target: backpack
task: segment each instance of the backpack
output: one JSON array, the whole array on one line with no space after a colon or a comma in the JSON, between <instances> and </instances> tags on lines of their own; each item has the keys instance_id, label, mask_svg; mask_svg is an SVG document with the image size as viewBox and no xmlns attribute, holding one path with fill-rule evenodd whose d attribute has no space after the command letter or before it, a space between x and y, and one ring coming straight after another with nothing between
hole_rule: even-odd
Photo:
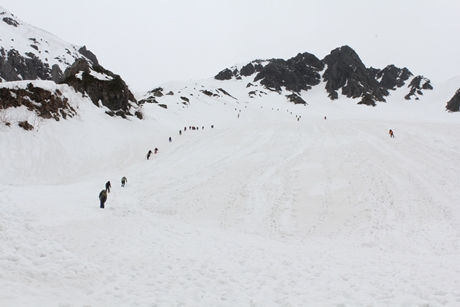
<instances>
[{"instance_id":1,"label":"backpack","mask_svg":"<svg viewBox=\"0 0 460 307\"><path fill-rule=\"evenodd\" d=\"M105 199L107 198L107 194L106 190L102 190L99 195L100 200L101 199Z\"/></svg>"}]
</instances>

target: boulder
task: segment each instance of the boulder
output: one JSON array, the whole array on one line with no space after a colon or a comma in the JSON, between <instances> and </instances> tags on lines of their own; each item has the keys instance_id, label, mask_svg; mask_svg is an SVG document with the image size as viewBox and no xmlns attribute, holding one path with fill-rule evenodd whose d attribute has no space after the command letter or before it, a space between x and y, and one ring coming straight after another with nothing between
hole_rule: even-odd
<instances>
[{"instance_id":1,"label":"boulder","mask_svg":"<svg viewBox=\"0 0 460 307\"><path fill-rule=\"evenodd\" d=\"M460 89L458 89L455 94L446 105L446 110L453 112L459 112L460 110Z\"/></svg>"},{"instance_id":2,"label":"boulder","mask_svg":"<svg viewBox=\"0 0 460 307\"><path fill-rule=\"evenodd\" d=\"M64 73L63 82L74 88L81 93L86 93L90 98L93 103L98 107L100 102L104 106L113 111L117 111L115 115L121 114L119 110L126 115L132 115L129 113L132 103L137 103L136 99L120 76L113 73L105 69L99 65L90 64L85 58L78 58Z\"/></svg>"}]
</instances>

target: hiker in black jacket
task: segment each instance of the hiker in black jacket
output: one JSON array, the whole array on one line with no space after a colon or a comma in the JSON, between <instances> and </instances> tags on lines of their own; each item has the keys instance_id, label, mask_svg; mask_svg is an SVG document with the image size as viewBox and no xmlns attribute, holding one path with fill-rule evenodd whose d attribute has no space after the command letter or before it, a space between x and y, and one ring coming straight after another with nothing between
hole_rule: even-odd
<instances>
[{"instance_id":1,"label":"hiker in black jacket","mask_svg":"<svg viewBox=\"0 0 460 307\"><path fill-rule=\"evenodd\" d=\"M106 187L107 193L110 193L111 184L109 180L106 184Z\"/></svg>"},{"instance_id":2,"label":"hiker in black jacket","mask_svg":"<svg viewBox=\"0 0 460 307\"><path fill-rule=\"evenodd\" d=\"M106 190L102 190L99 195L100 203L100 208L104 208L104 205L107 199L107 194Z\"/></svg>"}]
</instances>

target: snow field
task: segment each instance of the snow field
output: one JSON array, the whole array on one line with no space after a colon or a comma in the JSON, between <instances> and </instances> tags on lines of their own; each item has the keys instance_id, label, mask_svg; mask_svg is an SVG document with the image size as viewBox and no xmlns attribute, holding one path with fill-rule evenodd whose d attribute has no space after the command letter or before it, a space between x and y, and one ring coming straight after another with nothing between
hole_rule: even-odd
<instances>
[{"instance_id":1,"label":"snow field","mask_svg":"<svg viewBox=\"0 0 460 307\"><path fill-rule=\"evenodd\" d=\"M25 133L17 127L1 134L3 156L0 192L0 305L13 306L380 306L460 306L459 217L457 178L460 153L457 116L441 112L431 103L421 102L412 114L413 103L387 104L373 108L358 106L349 101L328 102L312 99L306 107L284 103L269 94L262 98L218 101L198 97L188 106L170 103L167 111L155 105L145 105L146 121L107 118L102 111L82 102L82 116L62 123L45 122L38 132ZM97 195L108 179L112 184L105 210L100 210ZM204 130L183 132L183 126L205 126ZM159 147L159 153L146 160L147 151ZM122 176L128 177L127 187L119 187ZM390 140L387 131L393 129L396 137Z\"/></svg>"}]
</instances>

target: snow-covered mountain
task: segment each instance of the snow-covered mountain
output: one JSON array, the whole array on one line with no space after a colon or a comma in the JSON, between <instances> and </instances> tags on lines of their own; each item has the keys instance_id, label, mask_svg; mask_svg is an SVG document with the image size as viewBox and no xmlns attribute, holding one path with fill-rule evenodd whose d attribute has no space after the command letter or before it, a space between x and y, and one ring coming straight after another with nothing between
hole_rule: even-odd
<instances>
[{"instance_id":1,"label":"snow-covered mountain","mask_svg":"<svg viewBox=\"0 0 460 307\"><path fill-rule=\"evenodd\" d=\"M329 55L320 60L315 55L308 53L299 54L287 60L281 59L255 60L249 63L241 63L221 71L213 78L180 83L183 89L188 88L188 94L184 96L179 89L170 88L168 84L161 85L148 92L138 101L142 104L147 103L154 103L166 109L170 104L180 104L187 105L196 100L209 98L218 101L222 98L232 97L240 102L246 101L267 96L277 97L280 102L288 101L294 104L308 105L320 99L324 101L334 101L341 98L352 101L356 104L372 106L383 105L387 103L400 103L404 101L431 101L433 96L445 103L440 109L450 111L459 111L458 98L451 96L458 91L460 84L459 79L455 78L444 84L433 83L427 78L421 75L415 75L407 68L399 68L393 65L387 65L384 69L367 68L353 49L348 46L333 49ZM414 109L418 106L415 102Z\"/></svg>"},{"instance_id":2,"label":"snow-covered mountain","mask_svg":"<svg viewBox=\"0 0 460 307\"><path fill-rule=\"evenodd\" d=\"M0 80L5 81L32 80L52 80L57 83L62 81L63 72L79 58L85 58L88 54L85 47L81 47L68 43L46 31L29 24L19 19L0 5Z\"/></svg>"},{"instance_id":3,"label":"snow-covered mountain","mask_svg":"<svg viewBox=\"0 0 460 307\"><path fill-rule=\"evenodd\" d=\"M458 179L460 152L458 146L460 140L458 114L445 113L442 100L432 91L419 101L390 100L376 108L357 106L356 102L343 96L332 102L319 86L310 90L309 105L294 104L273 91L256 92L253 99L240 90L249 82L243 79L230 81L204 80L200 83L176 82L165 84L151 93L157 102L143 104L144 120L130 121L106 115L78 93L57 88L78 108L78 115L59 122L52 120L42 122L39 130L26 132L18 126L2 127L0 136L0 305L20 307L37 306L223 306L457 306L460 301L460 220ZM104 210L99 208L98 195L108 180L113 184ZM145 154L157 147L160 151L147 160ZM120 187L120 178L128 177L128 186ZM388 137L388 129L394 129L395 139Z\"/></svg>"},{"instance_id":4,"label":"snow-covered mountain","mask_svg":"<svg viewBox=\"0 0 460 307\"><path fill-rule=\"evenodd\" d=\"M69 43L41 29L35 27L19 19L4 8L0 7L0 84L2 100L2 112L9 121L2 121L9 125L12 118L22 114L17 120L18 124L22 123L29 128L34 126L27 121L36 115L42 120L66 118L67 115L76 115L77 110L70 109L70 105L62 100L70 98L62 96L64 92L69 92L64 85L59 85L60 90L49 92L52 87L57 89L56 85L46 85L45 88L39 89L44 83L39 80L46 80L56 84L66 84L88 98L97 107L104 106L108 115L125 117L136 113L140 117L135 98L121 77L104 68L100 65L96 56L84 46L80 47ZM41 95L27 93L27 88L33 88L42 93ZM11 108L23 107L30 112L17 112ZM24 81L30 81L26 83L20 82L9 84L9 82Z\"/></svg>"},{"instance_id":5,"label":"snow-covered mountain","mask_svg":"<svg viewBox=\"0 0 460 307\"><path fill-rule=\"evenodd\" d=\"M218 307L251 306L458 306L460 302L460 190L458 186L460 141L458 113L445 112L445 103L460 86L460 77L443 84L433 83L433 90L423 91L425 79L412 77L407 69L392 67L376 70L325 63L305 53L290 60L258 61L233 67L229 78L164 83L145 94L137 105L123 109L125 87L118 77L99 66L91 55L78 58L65 68L61 85L51 80L20 80L0 83L0 306L28 307L69 306L153 306ZM100 209L98 196L108 180L113 184L104 209ZM368 93L379 107L373 108L356 104L365 98ZM333 71L324 79L327 69L334 66L348 76L343 80ZM143 120L122 118L134 110L141 112ZM419 99L404 99L413 87ZM146 153L156 147L160 150L147 161ZM116 95L98 96L114 86ZM129 180L126 187L119 186L123 175ZM100 102L112 100L113 110ZM388 130L394 130L395 139L388 136Z\"/></svg>"},{"instance_id":6,"label":"snow-covered mountain","mask_svg":"<svg viewBox=\"0 0 460 307\"><path fill-rule=\"evenodd\" d=\"M216 75L214 79L221 80L241 79L243 76L252 78L252 84L258 81L265 89L278 92L283 88L288 91L298 94L302 91L307 92L325 80L324 87L330 99L334 100L338 98L339 94L351 98L362 98L358 103L375 106L377 101L386 102L384 97L389 96L391 92L399 89L406 90L405 100L422 97L424 91L433 89L430 80L420 75L415 77L407 68L398 68L393 65L389 65L383 69L367 68L353 49L348 46L343 46L334 50L320 61L314 54L304 53L287 60L280 59L262 60L257 60L244 65L225 69Z\"/></svg>"}]
</instances>

